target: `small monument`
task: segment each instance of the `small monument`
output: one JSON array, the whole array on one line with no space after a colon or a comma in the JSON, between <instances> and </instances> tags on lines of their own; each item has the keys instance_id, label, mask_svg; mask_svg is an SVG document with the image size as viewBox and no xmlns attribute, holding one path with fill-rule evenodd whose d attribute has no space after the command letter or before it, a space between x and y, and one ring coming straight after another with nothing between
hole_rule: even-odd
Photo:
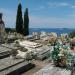
<instances>
[{"instance_id":1,"label":"small monument","mask_svg":"<svg viewBox=\"0 0 75 75\"><path fill-rule=\"evenodd\" d=\"M4 21L2 19L2 13L0 13L0 42L1 44L4 40L5 26Z\"/></svg>"}]
</instances>

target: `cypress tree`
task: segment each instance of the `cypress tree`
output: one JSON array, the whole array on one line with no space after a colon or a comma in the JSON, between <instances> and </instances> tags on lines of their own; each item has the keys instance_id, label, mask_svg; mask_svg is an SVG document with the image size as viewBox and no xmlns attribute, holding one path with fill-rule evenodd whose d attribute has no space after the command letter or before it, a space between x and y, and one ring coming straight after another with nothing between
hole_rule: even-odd
<instances>
[{"instance_id":1,"label":"cypress tree","mask_svg":"<svg viewBox=\"0 0 75 75\"><path fill-rule=\"evenodd\" d=\"M16 32L22 34L23 34L23 22L22 13L22 9L21 2L18 6L17 14L16 21Z\"/></svg>"},{"instance_id":2,"label":"cypress tree","mask_svg":"<svg viewBox=\"0 0 75 75\"><path fill-rule=\"evenodd\" d=\"M29 19L28 12L28 8L26 8L26 11L24 13L24 30L23 34L26 36L27 35L29 35Z\"/></svg>"}]
</instances>

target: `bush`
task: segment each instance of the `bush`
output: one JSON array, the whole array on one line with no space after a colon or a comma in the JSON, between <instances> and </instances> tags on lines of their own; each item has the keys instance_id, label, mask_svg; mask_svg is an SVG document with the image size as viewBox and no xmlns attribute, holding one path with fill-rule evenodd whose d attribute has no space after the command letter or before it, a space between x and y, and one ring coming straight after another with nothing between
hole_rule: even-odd
<instances>
[{"instance_id":1,"label":"bush","mask_svg":"<svg viewBox=\"0 0 75 75\"><path fill-rule=\"evenodd\" d=\"M15 29L13 28L5 28L6 33L13 32L15 32Z\"/></svg>"},{"instance_id":2,"label":"bush","mask_svg":"<svg viewBox=\"0 0 75 75\"><path fill-rule=\"evenodd\" d=\"M69 35L70 39L71 38L75 37L75 31L72 31Z\"/></svg>"}]
</instances>

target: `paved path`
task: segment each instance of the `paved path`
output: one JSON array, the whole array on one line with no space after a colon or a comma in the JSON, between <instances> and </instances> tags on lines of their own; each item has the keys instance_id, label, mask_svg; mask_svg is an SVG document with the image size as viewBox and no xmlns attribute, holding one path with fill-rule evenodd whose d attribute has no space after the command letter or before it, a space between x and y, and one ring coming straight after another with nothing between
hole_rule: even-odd
<instances>
[{"instance_id":1,"label":"paved path","mask_svg":"<svg viewBox=\"0 0 75 75\"><path fill-rule=\"evenodd\" d=\"M35 66L37 67L35 67L32 69L22 74L23 75L32 75L44 67L49 64L50 63L48 63L45 61L36 60L32 62L37 65Z\"/></svg>"},{"instance_id":2,"label":"paved path","mask_svg":"<svg viewBox=\"0 0 75 75\"><path fill-rule=\"evenodd\" d=\"M71 75L71 71L69 70L59 68L55 67L51 64L48 65L42 69L32 75Z\"/></svg>"}]
</instances>

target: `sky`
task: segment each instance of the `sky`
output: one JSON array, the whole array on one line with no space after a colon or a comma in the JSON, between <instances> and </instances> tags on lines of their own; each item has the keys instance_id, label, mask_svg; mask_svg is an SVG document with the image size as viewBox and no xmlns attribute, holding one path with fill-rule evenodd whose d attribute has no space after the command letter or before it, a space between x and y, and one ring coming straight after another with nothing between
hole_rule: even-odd
<instances>
[{"instance_id":1,"label":"sky","mask_svg":"<svg viewBox=\"0 0 75 75\"><path fill-rule=\"evenodd\" d=\"M6 27L15 28L16 22L16 17L18 4L21 2L22 6L22 12L24 13L22 13L24 16L25 9L28 8L29 12L29 24L30 28L75 28L75 0L0 0L0 12L4 13L3 14L3 19L5 23L5 25Z\"/></svg>"}]
</instances>

